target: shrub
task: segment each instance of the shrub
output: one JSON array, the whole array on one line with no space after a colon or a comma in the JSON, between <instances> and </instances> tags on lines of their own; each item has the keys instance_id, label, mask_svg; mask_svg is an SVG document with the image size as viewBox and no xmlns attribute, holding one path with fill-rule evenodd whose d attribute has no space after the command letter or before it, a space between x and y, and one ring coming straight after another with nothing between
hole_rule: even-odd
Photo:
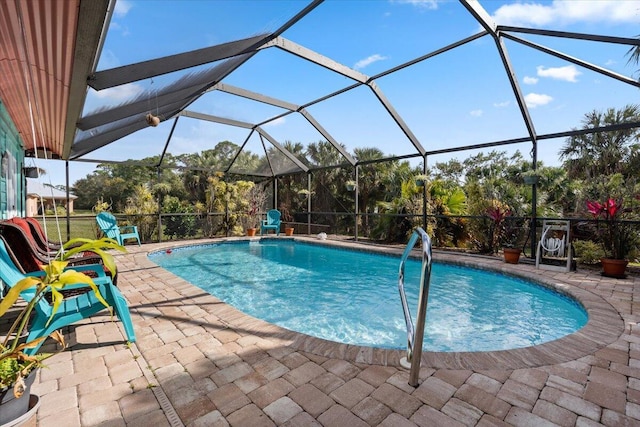
<instances>
[{"instance_id":1,"label":"shrub","mask_svg":"<svg viewBox=\"0 0 640 427\"><path fill-rule=\"evenodd\" d=\"M595 264L599 263L600 259L604 257L604 252L601 245L589 240L576 240L572 242L572 245L576 255L579 259L581 263L586 264Z\"/></svg>"},{"instance_id":2,"label":"shrub","mask_svg":"<svg viewBox=\"0 0 640 427\"><path fill-rule=\"evenodd\" d=\"M182 238L195 236L197 231L196 219L194 215L181 215L169 216L163 215L163 223L165 226L164 233L170 237ZM176 197L166 196L163 205L163 209L164 213L181 213L192 214L194 213L194 209L192 205L186 202L182 202Z\"/></svg>"}]
</instances>

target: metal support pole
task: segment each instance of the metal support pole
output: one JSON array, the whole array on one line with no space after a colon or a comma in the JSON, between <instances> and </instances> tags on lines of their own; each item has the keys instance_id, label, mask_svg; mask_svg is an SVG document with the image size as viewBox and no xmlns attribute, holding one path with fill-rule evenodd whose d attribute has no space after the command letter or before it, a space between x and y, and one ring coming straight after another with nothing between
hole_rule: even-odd
<instances>
[{"instance_id":1,"label":"metal support pole","mask_svg":"<svg viewBox=\"0 0 640 427\"><path fill-rule=\"evenodd\" d=\"M229 211L228 207L230 196L230 195L227 188L225 191L224 199L225 207L225 236L229 238Z\"/></svg>"},{"instance_id":2,"label":"metal support pole","mask_svg":"<svg viewBox=\"0 0 640 427\"><path fill-rule=\"evenodd\" d=\"M311 174L309 171L308 176L308 186L307 191L308 189L307 208L307 215L308 231L308 235L311 235Z\"/></svg>"},{"instance_id":3,"label":"metal support pole","mask_svg":"<svg viewBox=\"0 0 640 427\"><path fill-rule=\"evenodd\" d=\"M358 201L359 197L359 165L355 165L355 180L356 184L355 189L355 213L354 217L355 221L355 240L357 243L358 239L358 227L359 209L359 205Z\"/></svg>"},{"instance_id":4,"label":"metal support pole","mask_svg":"<svg viewBox=\"0 0 640 427\"><path fill-rule=\"evenodd\" d=\"M158 241L162 243L162 221L161 217L162 209L162 201L160 197L158 197L158 221L157 225L158 229ZM157 167L157 183L160 183L161 175L161 171L159 167Z\"/></svg>"},{"instance_id":5,"label":"metal support pole","mask_svg":"<svg viewBox=\"0 0 640 427\"><path fill-rule=\"evenodd\" d=\"M427 188L426 181L423 186L423 191L422 222L422 226L423 230L427 230ZM423 173L426 177L427 173L427 155L424 156L423 165Z\"/></svg>"},{"instance_id":6,"label":"metal support pole","mask_svg":"<svg viewBox=\"0 0 640 427\"><path fill-rule=\"evenodd\" d=\"M278 209L278 184L277 177L274 177L273 180L273 207L274 209Z\"/></svg>"},{"instance_id":7,"label":"metal support pole","mask_svg":"<svg viewBox=\"0 0 640 427\"><path fill-rule=\"evenodd\" d=\"M530 236L530 241L531 257L534 258L536 257L537 244L536 237L537 211L537 181L532 186L532 206L531 213ZM537 169L537 142L535 139L531 142L533 143L532 152L531 150L532 158L532 168L535 172Z\"/></svg>"},{"instance_id":8,"label":"metal support pole","mask_svg":"<svg viewBox=\"0 0 640 427\"><path fill-rule=\"evenodd\" d=\"M66 190L66 203L67 207L66 212L66 225L67 241L71 240L70 233L70 190L69 185L70 187L69 178L69 162L67 159L65 162L65 168Z\"/></svg>"}]
</instances>

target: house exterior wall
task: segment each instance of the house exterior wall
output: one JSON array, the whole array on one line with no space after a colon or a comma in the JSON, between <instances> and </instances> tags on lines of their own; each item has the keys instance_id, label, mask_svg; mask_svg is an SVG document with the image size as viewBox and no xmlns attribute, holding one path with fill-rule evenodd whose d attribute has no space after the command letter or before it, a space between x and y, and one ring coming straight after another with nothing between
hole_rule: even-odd
<instances>
[{"instance_id":1,"label":"house exterior wall","mask_svg":"<svg viewBox=\"0 0 640 427\"><path fill-rule=\"evenodd\" d=\"M40 201L38 197L33 195L28 195L26 202L26 216L33 217L38 217L42 215L40 207ZM61 206L65 207L70 214L74 212L74 199L69 199L69 203L68 207L66 199L55 199L55 206ZM54 203L53 199L44 197L43 200L45 210L54 210Z\"/></svg>"},{"instance_id":2,"label":"house exterior wall","mask_svg":"<svg viewBox=\"0 0 640 427\"><path fill-rule=\"evenodd\" d=\"M23 173L24 161L24 152L23 143L1 99L0 102L0 214L0 219L7 219L16 216L24 216L26 208L26 181Z\"/></svg>"}]
</instances>

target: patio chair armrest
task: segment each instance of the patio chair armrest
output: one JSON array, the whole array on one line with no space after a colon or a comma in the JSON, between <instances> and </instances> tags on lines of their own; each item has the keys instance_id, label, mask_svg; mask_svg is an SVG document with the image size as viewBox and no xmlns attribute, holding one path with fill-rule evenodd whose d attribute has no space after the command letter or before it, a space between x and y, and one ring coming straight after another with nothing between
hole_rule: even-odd
<instances>
[{"instance_id":1,"label":"patio chair armrest","mask_svg":"<svg viewBox=\"0 0 640 427\"><path fill-rule=\"evenodd\" d=\"M65 270L71 269L80 272L93 272L98 277L107 277L104 270L104 266L102 264L98 264L92 263L94 264L84 264L72 265L68 266ZM96 280L93 277L92 280Z\"/></svg>"},{"instance_id":2,"label":"patio chair armrest","mask_svg":"<svg viewBox=\"0 0 640 427\"><path fill-rule=\"evenodd\" d=\"M104 268L101 264L87 264L85 265L73 265L69 266L64 270L72 270L80 272L93 272L97 277L91 279L94 280L98 277L107 277L105 273ZM43 277L46 273L42 269L37 271L29 272L25 273L26 276L37 277Z\"/></svg>"}]
</instances>

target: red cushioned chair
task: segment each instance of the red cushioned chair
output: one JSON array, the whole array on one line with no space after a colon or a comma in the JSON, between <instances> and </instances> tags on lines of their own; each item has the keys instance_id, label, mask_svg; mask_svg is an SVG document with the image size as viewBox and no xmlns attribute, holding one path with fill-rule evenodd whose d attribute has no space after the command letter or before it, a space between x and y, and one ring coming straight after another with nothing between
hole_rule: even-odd
<instances>
[{"instance_id":1,"label":"red cushioned chair","mask_svg":"<svg viewBox=\"0 0 640 427\"><path fill-rule=\"evenodd\" d=\"M22 227L16 224L16 221L4 221L0 223L0 234L13 253L17 262L17 267L24 273L40 271L42 265L46 265L55 258L57 252L54 251L44 252L38 249L30 234L25 233ZM102 257L89 254L68 259L69 267L93 264L103 264ZM114 273L112 279L113 283L117 284L117 273ZM106 266L102 266L107 275L111 276L111 273Z\"/></svg>"}]
</instances>

